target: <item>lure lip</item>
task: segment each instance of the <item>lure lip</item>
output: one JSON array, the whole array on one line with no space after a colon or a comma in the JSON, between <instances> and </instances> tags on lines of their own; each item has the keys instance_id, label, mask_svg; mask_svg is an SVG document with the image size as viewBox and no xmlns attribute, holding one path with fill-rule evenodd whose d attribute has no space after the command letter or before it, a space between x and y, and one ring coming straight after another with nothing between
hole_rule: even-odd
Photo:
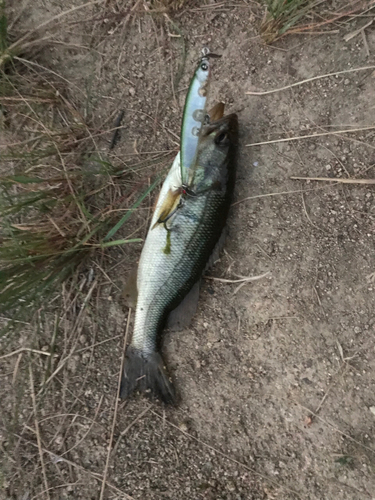
<instances>
[{"instance_id":1,"label":"lure lip","mask_svg":"<svg viewBox=\"0 0 375 500\"><path fill-rule=\"evenodd\" d=\"M205 58L221 58L222 56L222 55L211 52L209 48L207 47L203 47L201 51L201 55L202 53L200 60L204 59Z\"/></svg>"}]
</instances>

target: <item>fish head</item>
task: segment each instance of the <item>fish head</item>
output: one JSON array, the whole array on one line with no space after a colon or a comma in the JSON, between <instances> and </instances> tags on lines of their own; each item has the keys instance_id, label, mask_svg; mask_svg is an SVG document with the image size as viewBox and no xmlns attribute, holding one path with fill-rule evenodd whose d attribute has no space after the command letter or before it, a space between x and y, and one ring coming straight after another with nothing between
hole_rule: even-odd
<instances>
[{"instance_id":1,"label":"fish head","mask_svg":"<svg viewBox=\"0 0 375 500\"><path fill-rule=\"evenodd\" d=\"M227 189L229 183L234 185L234 179L236 159L236 153L238 141L238 119L236 114L230 114L203 127L201 139L198 152L195 174L193 182L197 191L203 190L213 186L218 186L219 189Z\"/></svg>"}]
</instances>

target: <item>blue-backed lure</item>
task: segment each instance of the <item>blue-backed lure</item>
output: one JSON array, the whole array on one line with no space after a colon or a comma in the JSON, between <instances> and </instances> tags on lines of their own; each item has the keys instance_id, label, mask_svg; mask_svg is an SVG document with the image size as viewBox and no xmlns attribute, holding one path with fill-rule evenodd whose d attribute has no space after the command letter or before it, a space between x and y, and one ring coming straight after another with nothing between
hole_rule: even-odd
<instances>
[{"instance_id":1,"label":"blue-backed lure","mask_svg":"<svg viewBox=\"0 0 375 500\"><path fill-rule=\"evenodd\" d=\"M207 113L206 106L209 88L211 68L210 58L218 58L222 56L210 52L208 48L203 48L201 57L190 84L187 95L184 108L181 131L181 143L179 163L180 167L178 172L175 173L174 185L170 189L167 196L165 197L163 205L158 208L158 216L154 224L153 228L160 224L164 224L182 205L186 196L193 196L194 193L191 188L197 166L198 151L201 140L203 128L210 122L210 115ZM223 103L218 103L210 112L216 121L223 116L224 108Z\"/></svg>"},{"instance_id":2,"label":"blue-backed lure","mask_svg":"<svg viewBox=\"0 0 375 500\"><path fill-rule=\"evenodd\" d=\"M203 125L206 121L208 116L206 110L206 106L209 89L211 66L210 58L217 57L221 57L211 53L207 47L202 50L202 55L190 84L185 103L182 122L181 133L181 155L180 164L182 187L188 188L191 184L194 174L194 169L196 165L199 144L201 139Z\"/></svg>"}]
</instances>

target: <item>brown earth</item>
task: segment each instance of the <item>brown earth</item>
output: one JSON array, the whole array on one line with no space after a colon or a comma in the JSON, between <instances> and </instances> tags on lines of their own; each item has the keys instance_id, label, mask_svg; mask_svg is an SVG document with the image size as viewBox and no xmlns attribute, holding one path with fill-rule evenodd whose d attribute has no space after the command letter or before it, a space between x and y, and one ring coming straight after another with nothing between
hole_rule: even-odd
<instances>
[{"instance_id":1,"label":"brown earth","mask_svg":"<svg viewBox=\"0 0 375 500\"><path fill-rule=\"evenodd\" d=\"M325 78L266 96L245 95L245 91L277 88L318 75L374 64L375 36L373 25L365 30L369 57L360 34L345 42L343 36L363 26L370 17L359 17L346 23L333 24L325 35L288 36L271 47L263 44L258 35L262 10L255 2L214 2L198 7L187 4L182 11L149 15L143 1L131 13L124 2L110 2L74 12L49 29L54 39L38 56L38 62L69 79L71 96L92 112L94 124L105 131L111 128L120 108L125 110L122 135L111 159L124 164L137 151L140 160L151 157L146 152L177 152L182 106L200 48L206 45L224 56L214 64L211 101L225 100L228 112L238 112L240 123L240 150L235 202L229 222L230 234L222 257L210 274L222 278L270 274L235 291L238 285L205 279L198 310L189 330L165 334L163 351L182 401L178 408L166 408L137 397L119 406L104 498L266 500L347 500L375 498L375 360L374 335L375 210L373 186L292 180L290 176L374 178L374 131L342 134L256 146L249 144L317 132L327 132L373 125L375 98L373 69ZM1 425L0 486L1 498L23 500L49 497L43 491L48 484L50 499L99 499L111 430L127 315L120 292L139 255L141 245L109 250L101 259L101 269L90 263L80 278L84 298L92 286L85 281L92 267L96 283L87 306L79 295L75 315L62 315L55 348L58 355L54 369L62 366L45 393L37 397L38 431L41 441L46 478L42 472L30 387L29 369L31 365L36 394L41 387L46 361L42 355L27 352L0 360ZM20 336L4 344L1 355L23 347L49 349L56 314L51 305L39 314L38 329L26 324ZM14 28L24 31L61 12L60 2L40 0L13 7L21 16ZM118 236L144 236L154 193ZM135 172L129 181L135 184L161 170L160 165ZM172 83L182 61L183 39L188 55L181 80L174 89ZM98 139L98 148L107 153L111 132ZM72 301L68 283L60 295ZM85 2L64 1L64 10ZM86 313L76 322L82 305Z\"/></svg>"}]
</instances>

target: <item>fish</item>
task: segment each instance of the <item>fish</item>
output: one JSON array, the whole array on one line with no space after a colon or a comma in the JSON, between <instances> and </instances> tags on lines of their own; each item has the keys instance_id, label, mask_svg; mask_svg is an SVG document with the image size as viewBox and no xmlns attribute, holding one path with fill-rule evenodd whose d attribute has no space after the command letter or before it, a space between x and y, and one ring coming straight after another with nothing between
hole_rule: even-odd
<instances>
[{"instance_id":1,"label":"fish","mask_svg":"<svg viewBox=\"0 0 375 500\"><path fill-rule=\"evenodd\" d=\"M182 184L180 163L181 157L177 155L163 184L141 254L137 275L137 284L138 294L132 340L126 350L119 397L125 398L137 390L170 405L176 403L177 398L174 386L170 380L160 350L161 342L161 334L170 314L195 290L225 227L234 189L238 135L238 119L236 114L230 114L203 126L202 135L197 154L197 161L189 192L181 189ZM170 196L176 189L180 189L178 204L168 220L158 223L160 211Z\"/></svg>"},{"instance_id":2,"label":"fish","mask_svg":"<svg viewBox=\"0 0 375 500\"><path fill-rule=\"evenodd\" d=\"M182 184L184 186L190 186L194 174L193 169L196 163L196 158L204 124L207 118L206 106L209 90L211 71L211 63L210 59L220 57L219 55L211 53L208 48L204 48L188 90L183 113L181 132L180 164Z\"/></svg>"}]
</instances>

